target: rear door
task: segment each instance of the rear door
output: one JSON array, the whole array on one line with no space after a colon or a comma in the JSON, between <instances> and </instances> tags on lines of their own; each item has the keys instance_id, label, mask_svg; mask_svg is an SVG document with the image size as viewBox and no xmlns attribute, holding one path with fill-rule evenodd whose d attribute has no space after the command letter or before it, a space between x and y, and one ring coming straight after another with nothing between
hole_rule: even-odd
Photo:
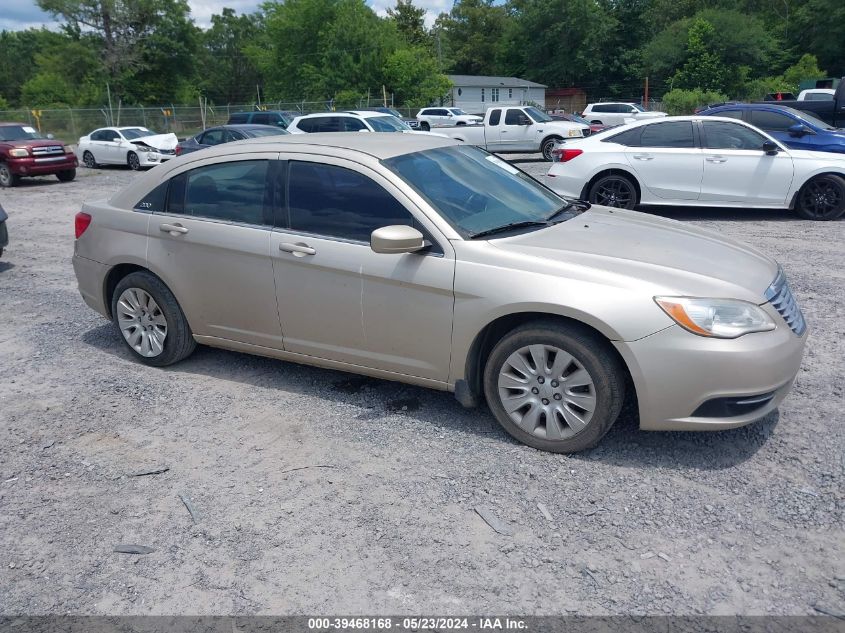
<instances>
[{"instance_id":1,"label":"rear door","mask_svg":"<svg viewBox=\"0 0 845 633\"><path fill-rule=\"evenodd\" d=\"M195 335L230 340L268 348L283 349L283 344L277 306L272 262L269 253L273 209L270 185L278 154L257 153L217 158L191 170L191 162L170 179L166 208L152 217L149 226L148 259L178 299Z\"/></svg>"},{"instance_id":2,"label":"rear door","mask_svg":"<svg viewBox=\"0 0 845 633\"><path fill-rule=\"evenodd\" d=\"M315 357L441 381L448 380L452 328L454 256L449 242L440 238L429 252L389 255L377 254L369 247L370 233L378 227L407 223L430 235L434 229L411 212L412 205L392 183L362 165L337 158L290 154L287 172L287 212L281 213L281 225L273 231L271 246L279 307L287 351Z\"/></svg>"},{"instance_id":3,"label":"rear door","mask_svg":"<svg viewBox=\"0 0 845 633\"><path fill-rule=\"evenodd\" d=\"M697 145L693 121L667 121L642 126L638 146L628 146L625 151L626 158L635 171L642 186L648 189L654 196L666 200L697 200L700 194L704 168L702 151Z\"/></svg>"},{"instance_id":4,"label":"rear door","mask_svg":"<svg viewBox=\"0 0 845 633\"><path fill-rule=\"evenodd\" d=\"M761 207L784 207L788 203L787 198L793 178L793 161L787 150L768 156L761 147L768 139L748 126L736 123L703 119L701 123L704 169L700 200L713 202Z\"/></svg>"}]
</instances>

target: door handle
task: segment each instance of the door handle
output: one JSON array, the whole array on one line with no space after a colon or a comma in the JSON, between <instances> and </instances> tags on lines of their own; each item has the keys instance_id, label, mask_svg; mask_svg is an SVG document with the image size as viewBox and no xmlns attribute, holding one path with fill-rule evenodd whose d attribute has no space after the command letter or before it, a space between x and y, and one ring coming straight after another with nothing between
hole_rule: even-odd
<instances>
[{"instance_id":1,"label":"door handle","mask_svg":"<svg viewBox=\"0 0 845 633\"><path fill-rule=\"evenodd\" d=\"M723 163L727 161L727 159L719 156L710 156L706 158L707 161L713 163Z\"/></svg>"},{"instance_id":2,"label":"door handle","mask_svg":"<svg viewBox=\"0 0 845 633\"><path fill-rule=\"evenodd\" d=\"M649 160L653 160L654 157L650 155L646 154L634 154L633 157L638 160L648 161Z\"/></svg>"},{"instance_id":3,"label":"door handle","mask_svg":"<svg viewBox=\"0 0 845 633\"><path fill-rule=\"evenodd\" d=\"M177 223L177 224L160 224L160 231L170 233L170 235L175 236L188 233L189 229Z\"/></svg>"},{"instance_id":4,"label":"door handle","mask_svg":"<svg viewBox=\"0 0 845 633\"><path fill-rule=\"evenodd\" d=\"M302 243L279 243L279 250L283 252L288 252L294 254L295 256L314 255L316 254L316 250Z\"/></svg>"}]
</instances>

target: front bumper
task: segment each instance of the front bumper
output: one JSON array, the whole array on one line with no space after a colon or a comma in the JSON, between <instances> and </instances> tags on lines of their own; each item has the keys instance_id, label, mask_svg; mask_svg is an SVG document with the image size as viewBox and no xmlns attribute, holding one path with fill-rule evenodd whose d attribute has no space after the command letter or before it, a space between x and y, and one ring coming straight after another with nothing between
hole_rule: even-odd
<instances>
[{"instance_id":1,"label":"front bumper","mask_svg":"<svg viewBox=\"0 0 845 633\"><path fill-rule=\"evenodd\" d=\"M137 154L139 158L140 165L144 167L151 167L163 163L172 158L175 158L175 154L165 154L158 151L154 151L146 152L138 151Z\"/></svg>"},{"instance_id":2,"label":"front bumper","mask_svg":"<svg viewBox=\"0 0 845 633\"><path fill-rule=\"evenodd\" d=\"M758 420L774 410L787 395L800 367L807 335L796 336L769 304L763 306L778 325L774 331L750 334L734 339L718 339L696 336L675 325L637 341L613 343L628 365L637 393L641 430L715 430L739 427ZM748 402L760 398L759 405L721 406L724 402Z\"/></svg>"},{"instance_id":3,"label":"front bumper","mask_svg":"<svg viewBox=\"0 0 845 633\"><path fill-rule=\"evenodd\" d=\"M63 154L58 156L11 158L7 159L6 163L12 173L21 176L30 176L49 175L68 170L75 169L78 165L78 160L74 154Z\"/></svg>"}]
</instances>

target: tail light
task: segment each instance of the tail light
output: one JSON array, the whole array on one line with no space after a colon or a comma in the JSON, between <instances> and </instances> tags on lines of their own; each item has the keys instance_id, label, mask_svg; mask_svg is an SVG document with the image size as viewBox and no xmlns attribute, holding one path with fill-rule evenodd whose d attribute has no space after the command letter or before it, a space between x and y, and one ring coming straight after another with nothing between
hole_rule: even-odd
<instances>
[{"instance_id":1,"label":"tail light","mask_svg":"<svg viewBox=\"0 0 845 633\"><path fill-rule=\"evenodd\" d=\"M91 215L83 212L78 212L75 217L75 238L79 239L87 229L91 223L92 217Z\"/></svg>"},{"instance_id":2,"label":"tail light","mask_svg":"<svg viewBox=\"0 0 845 633\"><path fill-rule=\"evenodd\" d=\"M567 162L575 158L583 153L583 150L571 148L559 148L552 151L554 162Z\"/></svg>"},{"instance_id":3,"label":"tail light","mask_svg":"<svg viewBox=\"0 0 845 633\"><path fill-rule=\"evenodd\" d=\"M177 145L175 148L175 154L176 156L180 156L182 152L182 147L181 145Z\"/></svg>"}]
</instances>

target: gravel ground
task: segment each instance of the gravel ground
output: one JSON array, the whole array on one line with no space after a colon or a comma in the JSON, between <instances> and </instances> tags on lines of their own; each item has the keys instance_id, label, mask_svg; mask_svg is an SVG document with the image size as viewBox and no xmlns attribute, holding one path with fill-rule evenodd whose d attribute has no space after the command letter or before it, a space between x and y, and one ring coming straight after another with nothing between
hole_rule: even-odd
<instances>
[{"instance_id":1,"label":"gravel ground","mask_svg":"<svg viewBox=\"0 0 845 633\"><path fill-rule=\"evenodd\" d=\"M623 416L597 449L571 457L542 453L511 441L485 410L466 411L448 394L207 348L169 370L148 368L131 360L113 327L82 304L70 263L73 218L83 199L103 197L133 180L131 171L82 169L73 184L44 178L0 193L12 241L0 269L0 614L261 614L338 613L445 614L490 612L524 614L808 614L845 611L843 545L843 396L845 275L842 271L845 222L811 223L782 212L675 210L660 213L753 243L782 261L812 331L795 389L776 414L744 429L708 434L639 432L631 415ZM514 532L509 537L493 531L475 510L482 507ZM113 553L116 544L145 545L155 549L147 555ZM522 167L540 176L546 165L525 161ZM179 495L186 497L197 515L195 522ZM164 473L134 477L135 473L166 468Z\"/></svg>"}]
</instances>

